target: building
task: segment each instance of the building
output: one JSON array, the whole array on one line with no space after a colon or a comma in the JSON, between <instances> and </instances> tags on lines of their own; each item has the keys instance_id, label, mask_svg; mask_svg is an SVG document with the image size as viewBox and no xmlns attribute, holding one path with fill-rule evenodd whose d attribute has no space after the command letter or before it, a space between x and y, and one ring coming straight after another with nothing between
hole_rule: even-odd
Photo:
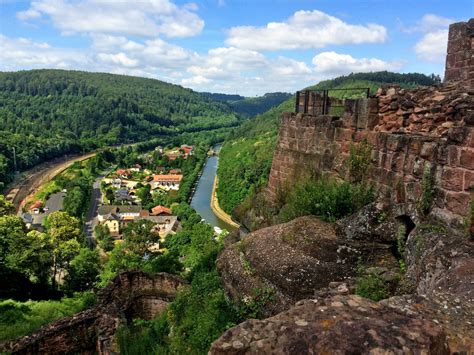
<instances>
[{"instance_id":1,"label":"building","mask_svg":"<svg viewBox=\"0 0 474 355\"><path fill-rule=\"evenodd\" d=\"M165 153L165 156L167 156L169 160L173 161L177 159L182 156L182 153L178 150L174 151L172 151Z\"/></svg>"},{"instance_id":2,"label":"building","mask_svg":"<svg viewBox=\"0 0 474 355\"><path fill-rule=\"evenodd\" d=\"M168 216L172 214L172 212L170 208L165 207L161 205L160 205L153 207L151 210L151 215L153 216L164 215Z\"/></svg>"},{"instance_id":3,"label":"building","mask_svg":"<svg viewBox=\"0 0 474 355\"><path fill-rule=\"evenodd\" d=\"M153 231L160 235L163 239L167 234L176 232L180 228L180 224L176 216L166 214L166 210L171 211L165 207L161 206L156 206L165 209L160 215L151 215L147 210L142 210L140 206L100 206L98 213L98 219L101 224L105 225L109 230L112 237L120 238L124 227L130 222L137 220L148 220L154 223Z\"/></svg>"},{"instance_id":4,"label":"building","mask_svg":"<svg viewBox=\"0 0 474 355\"><path fill-rule=\"evenodd\" d=\"M177 168L175 169L171 169L169 172L169 174L181 174L182 170L181 172L181 169Z\"/></svg>"},{"instance_id":5,"label":"building","mask_svg":"<svg viewBox=\"0 0 474 355\"><path fill-rule=\"evenodd\" d=\"M154 175L152 183L152 188L155 189L159 188L167 190L179 190L179 187L183 177L183 175L177 174L164 174L160 175Z\"/></svg>"},{"instance_id":6,"label":"building","mask_svg":"<svg viewBox=\"0 0 474 355\"><path fill-rule=\"evenodd\" d=\"M37 201L33 203L33 204L29 206L29 211L35 214L39 214L42 206L43 204L41 200L37 200Z\"/></svg>"},{"instance_id":7,"label":"building","mask_svg":"<svg viewBox=\"0 0 474 355\"><path fill-rule=\"evenodd\" d=\"M105 205L99 207L98 212L98 218L99 222L102 222L113 216L117 216L121 220L126 220L130 221L140 216L141 206L132 206L134 205L127 206Z\"/></svg>"},{"instance_id":8,"label":"building","mask_svg":"<svg viewBox=\"0 0 474 355\"><path fill-rule=\"evenodd\" d=\"M185 157L187 157L189 155L193 155L193 151L194 147L192 146L187 145L183 144L185 145L181 145L180 149L184 152Z\"/></svg>"},{"instance_id":9,"label":"building","mask_svg":"<svg viewBox=\"0 0 474 355\"><path fill-rule=\"evenodd\" d=\"M117 203L124 204L133 204L136 200L136 196L132 196L131 192L128 191L128 189L119 189L114 192L114 199Z\"/></svg>"},{"instance_id":10,"label":"building","mask_svg":"<svg viewBox=\"0 0 474 355\"><path fill-rule=\"evenodd\" d=\"M130 178L131 174L130 174L129 170L125 169L118 169L116 172L116 174L117 176L122 178L125 179Z\"/></svg>"}]
</instances>

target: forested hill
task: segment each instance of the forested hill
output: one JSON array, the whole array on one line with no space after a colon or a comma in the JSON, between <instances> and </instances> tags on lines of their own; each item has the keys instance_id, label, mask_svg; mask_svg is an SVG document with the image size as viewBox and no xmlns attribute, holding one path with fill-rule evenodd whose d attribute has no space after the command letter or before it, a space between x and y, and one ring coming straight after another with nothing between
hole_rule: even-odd
<instances>
[{"instance_id":1,"label":"forested hill","mask_svg":"<svg viewBox=\"0 0 474 355\"><path fill-rule=\"evenodd\" d=\"M276 92L272 93L267 93L262 96L254 97L245 97L238 95L234 95L210 93L202 93L215 100L222 101L228 103L235 112L243 116L252 117L265 112L271 108L280 104L290 98L293 94L281 92Z\"/></svg>"},{"instance_id":2,"label":"forested hill","mask_svg":"<svg viewBox=\"0 0 474 355\"><path fill-rule=\"evenodd\" d=\"M231 138L226 141L221 150L218 172L219 180L219 186L217 192L220 205L228 213L246 198L254 193L259 188L267 183L274 148L277 140L279 120L283 111L290 112L294 111L295 104L293 96L281 104L258 116L253 120L246 122L236 130ZM383 71L385 72L359 73L338 77L334 79L322 81L307 89L329 89L370 88L373 95L378 87L384 84L395 84L408 88L437 84L441 82L439 76L433 75L429 76L417 73L402 74ZM332 96L353 96L357 91L336 91L328 93Z\"/></svg>"},{"instance_id":3,"label":"forested hill","mask_svg":"<svg viewBox=\"0 0 474 355\"><path fill-rule=\"evenodd\" d=\"M228 127L238 124L238 117L226 103L216 101L204 95L182 87L151 79L110 74L57 70L33 70L16 72L0 72L0 182L9 181L13 168L13 147L17 153L18 169L24 170L48 158L108 145L146 140L158 136Z\"/></svg>"}]
</instances>

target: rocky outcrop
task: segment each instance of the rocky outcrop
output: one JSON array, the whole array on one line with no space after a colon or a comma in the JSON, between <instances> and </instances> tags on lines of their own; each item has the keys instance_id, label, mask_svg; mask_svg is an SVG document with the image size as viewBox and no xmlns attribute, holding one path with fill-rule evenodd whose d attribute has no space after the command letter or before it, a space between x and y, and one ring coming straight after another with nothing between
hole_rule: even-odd
<instances>
[{"instance_id":1,"label":"rocky outcrop","mask_svg":"<svg viewBox=\"0 0 474 355\"><path fill-rule=\"evenodd\" d=\"M410 316L393 308L353 295L348 296L336 296L325 299L314 299L302 301L289 310L264 320L249 320L225 332L211 347L209 354L247 354L251 353L272 354L399 354L450 354L443 329L434 322Z\"/></svg>"},{"instance_id":2,"label":"rocky outcrop","mask_svg":"<svg viewBox=\"0 0 474 355\"><path fill-rule=\"evenodd\" d=\"M328 351L336 353L381 351L385 352L408 349L413 352L440 354L447 352L465 354L474 353L474 323L471 318L474 313L474 241L461 232L442 225L425 222L417 226L409 219L397 217L395 212L372 204L353 215L338 221L335 226L311 217L302 217L287 223L252 232L241 241L228 247L218 259L218 268L229 295L237 301L251 297L253 289L266 287L274 291L272 301L264 305L263 316L280 314L262 321L250 320L227 332L212 346L211 353L241 354L250 352L307 353ZM392 294L400 294L377 303L349 295L353 293L357 266L361 257L366 260L366 272L386 281L392 286ZM405 273L401 273L387 246L397 245L406 267ZM393 334L399 321L407 326L399 334ZM355 313L347 304L358 306L368 313ZM427 335L438 334L433 338L423 338L424 331ZM300 320L307 325L298 327ZM312 306L305 309L302 304ZM297 303L305 298L310 300Z\"/></svg>"},{"instance_id":3,"label":"rocky outcrop","mask_svg":"<svg viewBox=\"0 0 474 355\"><path fill-rule=\"evenodd\" d=\"M140 271L120 273L98 296L98 301L95 307L52 323L29 335L10 342L0 344L0 352L19 354L67 354L71 353L92 354L110 354L116 351L114 336L118 327L134 317L146 319L152 319L162 312L169 302L175 297L177 290L185 284L183 280L173 275L162 273L150 275Z\"/></svg>"},{"instance_id":4,"label":"rocky outcrop","mask_svg":"<svg viewBox=\"0 0 474 355\"><path fill-rule=\"evenodd\" d=\"M222 252L217 261L217 267L227 292L236 302L240 303L255 296L256 290L267 290L271 295L271 301L263 308L263 315L272 315L287 309L299 300L314 296L316 291L329 286L330 282L345 281L355 276L359 259L363 260L365 264L398 268L396 260L391 253L390 245L373 242L358 242L338 238L333 225L322 221L314 217L307 216L296 219L290 222L258 230L246 236L243 240L228 247Z\"/></svg>"}]
</instances>

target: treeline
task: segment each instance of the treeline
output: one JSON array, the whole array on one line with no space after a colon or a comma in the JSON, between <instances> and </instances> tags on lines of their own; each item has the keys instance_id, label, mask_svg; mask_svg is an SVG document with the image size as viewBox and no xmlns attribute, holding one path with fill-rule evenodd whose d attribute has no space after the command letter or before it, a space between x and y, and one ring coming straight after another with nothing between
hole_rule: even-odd
<instances>
[{"instance_id":1,"label":"treeline","mask_svg":"<svg viewBox=\"0 0 474 355\"><path fill-rule=\"evenodd\" d=\"M237 113L244 116L251 117L265 112L271 108L280 104L284 101L290 98L293 94L280 92L275 92L273 93L267 93L262 96L256 97L245 97L238 95L233 95L214 93L202 93L215 100L216 100L228 103L231 108Z\"/></svg>"},{"instance_id":2,"label":"treeline","mask_svg":"<svg viewBox=\"0 0 474 355\"><path fill-rule=\"evenodd\" d=\"M369 81L382 84L385 83L395 83L405 87L429 86L432 85L440 84L441 80L440 76L435 74L427 75L419 73L397 73L385 71L379 71L381 72L357 73L352 73L348 75L339 77L332 79L319 82L315 87L327 89L334 88L342 84L353 81Z\"/></svg>"},{"instance_id":3,"label":"treeline","mask_svg":"<svg viewBox=\"0 0 474 355\"><path fill-rule=\"evenodd\" d=\"M253 120L246 122L236 129L222 147L220 154L219 166L218 170L219 182L217 193L220 205L227 213L231 213L235 207L260 188L267 183L269 173L274 150L277 139L280 119L283 112L293 112L295 107L295 98L293 96L277 106L258 116ZM308 88L313 90L324 89L334 89L369 88L373 95L379 86L385 84L395 84L408 88L436 84L440 82L440 77L433 74L429 76L417 73L402 74L383 71L385 72L360 73L343 76L330 80L326 80ZM343 97L360 97L362 91L335 91L328 93L332 96Z\"/></svg>"},{"instance_id":4,"label":"treeline","mask_svg":"<svg viewBox=\"0 0 474 355\"><path fill-rule=\"evenodd\" d=\"M0 182L6 183L11 180L15 167L14 155L16 154L16 168L20 171L27 169L45 160L66 154L90 150L103 146L147 140L157 137L171 136L185 132L197 132L232 127L239 124L239 118L226 103L217 102L206 96L178 86L151 79L109 74L56 70L35 70L8 73L0 73Z\"/></svg>"}]
</instances>

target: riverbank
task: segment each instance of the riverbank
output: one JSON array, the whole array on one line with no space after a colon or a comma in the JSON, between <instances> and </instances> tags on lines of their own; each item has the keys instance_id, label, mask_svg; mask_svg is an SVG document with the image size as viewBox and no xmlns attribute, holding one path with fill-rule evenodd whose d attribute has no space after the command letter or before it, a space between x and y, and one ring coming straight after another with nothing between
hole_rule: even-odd
<instances>
[{"instance_id":1,"label":"riverbank","mask_svg":"<svg viewBox=\"0 0 474 355\"><path fill-rule=\"evenodd\" d=\"M211 201L210 205L212 210L217 217L222 220L226 223L236 228L240 228L240 225L232 220L231 216L221 209L218 203L218 201L216 191L218 182L218 178L216 174L214 181L212 191Z\"/></svg>"}]
</instances>

